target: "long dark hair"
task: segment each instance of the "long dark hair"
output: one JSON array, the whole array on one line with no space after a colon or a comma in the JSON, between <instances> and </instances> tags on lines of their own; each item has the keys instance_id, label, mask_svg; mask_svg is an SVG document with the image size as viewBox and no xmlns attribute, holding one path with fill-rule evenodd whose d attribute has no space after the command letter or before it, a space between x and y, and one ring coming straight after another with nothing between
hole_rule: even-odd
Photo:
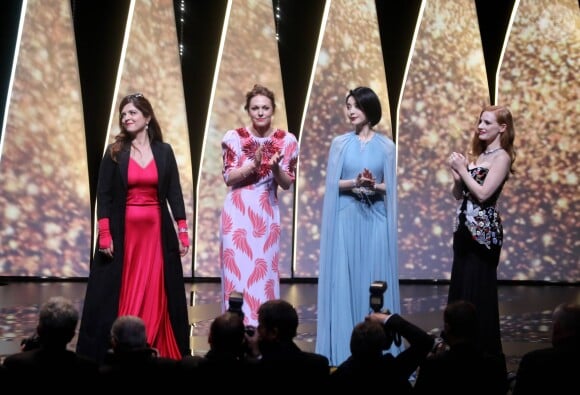
<instances>
[{"instance_id":1,"label":"long dark hair","mask_svg":"<svg viewBox=\"0 0 580 395\"><path fill-rule=\"evenodd\" d=\"M118 154L121 151L129 148L134 137L134 136L125 130L121 117L122 110L128 103L132 103L138 110L142 112L145 117L150 117L147 127L147 132L150 142L156 141L163 142L163 136L161 128L155 115L151 103L140 93L135 93L126 96L122 99L118 107L119 115L119 125L120 133L115 136L115 140L111 148L111 157L116 163Z\"/></svg>"}]
</instances>

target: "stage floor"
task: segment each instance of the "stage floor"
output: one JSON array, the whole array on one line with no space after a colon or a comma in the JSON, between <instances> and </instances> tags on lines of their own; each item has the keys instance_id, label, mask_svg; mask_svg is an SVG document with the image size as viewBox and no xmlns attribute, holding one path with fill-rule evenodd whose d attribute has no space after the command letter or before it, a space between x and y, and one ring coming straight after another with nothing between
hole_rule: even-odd
<instances>
[{"instance_id":1,"label":"stage floor","mask_svg":"<svg viewBox=\"0 0 580 395\"><path fill-rule=\"evenodd\" d=\"M550 346L551 314L555 306L563 302L580 302L580 285L513 285L499 285L500 314L503 346L507 358L508 370L515 371L522 356L526 351ZM19 351L20 340L34 333L39 306L51 296L62 295L74 301L81 312L87 282L79 281L13 281L4 281L0 289L0 357ZM403 316L425 330L435 335L440 334L442 323L442 312L446 302L448 286L444 284L402 283L400 287ZM220 282L185 282L184 291L190 305L191 347L194 354L203 354L208 350L207 337L210 323L221 311L219 300ZM304 350L313 351L316 337L316 315L317 283L281 283L281 297L294 305L298 311L300 323L296 342ZM76 336L71 345L71 349L76 343Z\"/></svg>"}]
</instances>

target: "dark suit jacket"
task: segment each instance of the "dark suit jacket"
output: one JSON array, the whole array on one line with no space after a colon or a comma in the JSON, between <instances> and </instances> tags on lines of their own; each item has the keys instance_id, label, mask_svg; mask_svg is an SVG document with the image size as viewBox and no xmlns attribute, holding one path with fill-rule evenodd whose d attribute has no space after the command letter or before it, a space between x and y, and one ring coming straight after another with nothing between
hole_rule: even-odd
<instances>
[{"instance_id":1,"label":"dark suit jacket","mask_svg":"<svg viewBox=\"0 0 580 395\"><path fill-rule=\"evenodd\" d=\"M214 388L219 380L219 388L221 392L228 393L236 393L241 391L245 383L255 382L256 374L256 365L248 360L242 355L236 355L232 353L220 352L214 350L210 350L203 356L185 356L180 362L181 377L180 378L182 384L190 386L192 382L201 388Z\"/></svg>"},{"instance_id":2,"label":"dark suit jacket","mask_svg":"<svg viewBox=\"0 0 580 395\"><path fill-rule=\"evenodd\" d=\"M67 387L71 388L70 394L74 386L70 387L66 382L72 379L82 383L96 383L98 375L98 366L96 362L78 355L71 351L65 349L51 350L40 348L32 350L19 352L6 357L3 364L5 370L4 375L10 383L15 384L24 391L38 389L44 392L51 389L56 390L60 393L67 393ZM7 386L7 382L1 385Z\"/></svg>"},{"instance_id":3,"label":"dark suit jacket","mask_svg":"<svg viewBox=\"0 0 580 395\"><path fill-rule=\"evenodd\" d=\"M499 357L485 354L474 344L464 343L454 345L448 350L427 358L420 366L414 389L416 394L433 394L460 395L464 394L483 395L505 395L507 391L507 374L505 360Z\"/></svg>"},{"instance_id":4,"label":"dark suit jacket","mask_svg":"<svg viewBox=\"0 0 580 395\"><path fill-rule=\"evenodd\" d=\"M107 353L104 360L99 369L99 384L102 389L108 391L120 389L126 389L136 393L142 391L146 393L159 388L164 388L171 383L175 383L178 377L178 361L170 358L157 357L152 349L144 349L120 353ZM119 388L119 385L127 385L123 387Z\"/></svg>"},{"instance_id":5,"label":"dark suit jacket","mask_svg":"<svg viewBox=\"0 0 580 395\"><path fill-rule=\"evenodd\" d=\"M393 314L385 325L385 330L391 333L396 332L409 343L409 347L396 356L389 353L384 354L380 359L366 360L361 360L351 356L347 360L340 364L330 376L330 387L332 391L362 392L373 391L386 392L390 394L411 394L412 387L409 379L426 356L433 345L433 338L420 328L402 318L397 314Z\"/></svg>"},{"instance_id":6,"label":"dark suit jacket","mask_svg":"<svg viewBox=\"0 0 580 395\"><path fill-rule=\"evenodd\" d=\"M277 390L292 391L304 390L306 384L311 389L325 389L327 385L330 371L329 359L324 356L314 353L302 351L293 341L285 343L277 343L259 346L262 353L262 357L257 363L256 372L258 378L258 382L263 382L262 393L272 393L272 387L265 383L272 383L276 386Z\"/></svg>"},{"instance_id":7,"label":"dark suit jacket","mask_svg":"<svg viewBox=\"0 0 580 395\"><path fill-rule=\"evenodd\" d=\"M117 315L123 267L125 216L127 189L128 166L130 158L129 150L119 152L118 163L113 161L109 153L110 145L101 162L97 192L97 218L110 218L110 229L114 245L114 256L112 260L100 253L96 253L92 264L87 286L77 346L78 353L102 362L109 347L110 329ZM162 230L161 234L164 258L164 277L169 315L177 343L183 355L189 355L189 326L179 245L171 215L177 220L186 218L186 214L176 160L171 146L167 143L153 142L151 147L158 173L158 195L160 203L162 220Z\"/></svg>"},{"instance_id":8,"label":"dark suit jacket","mask_svg":"<svg viewBox=\"0 0 580 395\"><path fill-rule=\"evenodd\" d=\"M513 395L543 394L574 395L580 394L580 382L578 376L580 372L580 343L576 342L571 343L557 348L548 348L531 351L525 354L520 361L513 391Z\"/></svg>"}]
</instances>

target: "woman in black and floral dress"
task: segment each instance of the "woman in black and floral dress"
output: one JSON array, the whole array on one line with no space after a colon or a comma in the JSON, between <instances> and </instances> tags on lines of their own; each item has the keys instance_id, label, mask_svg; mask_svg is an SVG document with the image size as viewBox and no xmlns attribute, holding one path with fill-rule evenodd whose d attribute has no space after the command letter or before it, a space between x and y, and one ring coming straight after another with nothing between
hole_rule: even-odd
<instances>
[{"instance_id":1,"label":"woman in black and floral dress","mask_svg":"<svg viewBox=\"0 0 580 395\"><path fill-rule=\"evenodd\" d=\"M502 222L496 206L503 187L513 170L515 158L514 142L515 132L512 114L506 106L488 106L481 112L472 140L471 152L468 157L456 152L452 153L448 160L454 180L452 192L455 198L462 201L458 208L454 226L453 247L454 256L448 298L448 303L458 300L467 300L475 305L478 313L479 327L479 342L484 352L504 358L502 348L499 317L497 280L497 272L503 240Z\"/></svg>"}]
</instances>

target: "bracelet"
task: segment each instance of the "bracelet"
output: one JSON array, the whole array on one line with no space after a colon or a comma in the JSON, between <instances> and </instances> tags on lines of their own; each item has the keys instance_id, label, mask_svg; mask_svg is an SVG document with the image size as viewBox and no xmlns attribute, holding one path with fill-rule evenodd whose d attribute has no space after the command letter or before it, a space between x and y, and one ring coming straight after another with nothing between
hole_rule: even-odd
<instances>
[{"instance_id":1,"label":"bracelet","mask_svg":"<svg viewBox=\"0 0 580 395\"><path fill-rule=\"evenodd\" d=\"M178 228L178 233L186 233L188 232L188 228Z\"/></svg>"},{"instance_id":2,"label":"bracelet","mask_svg":"<svg viewBox=\"0 0 580 395\"><path fill-rule=\"evenodd\" d=\"M352 185L353 183L352 187L354 188L357 187L357 182L356 178L352 180Z\"/></svg>"}]
</instances>

